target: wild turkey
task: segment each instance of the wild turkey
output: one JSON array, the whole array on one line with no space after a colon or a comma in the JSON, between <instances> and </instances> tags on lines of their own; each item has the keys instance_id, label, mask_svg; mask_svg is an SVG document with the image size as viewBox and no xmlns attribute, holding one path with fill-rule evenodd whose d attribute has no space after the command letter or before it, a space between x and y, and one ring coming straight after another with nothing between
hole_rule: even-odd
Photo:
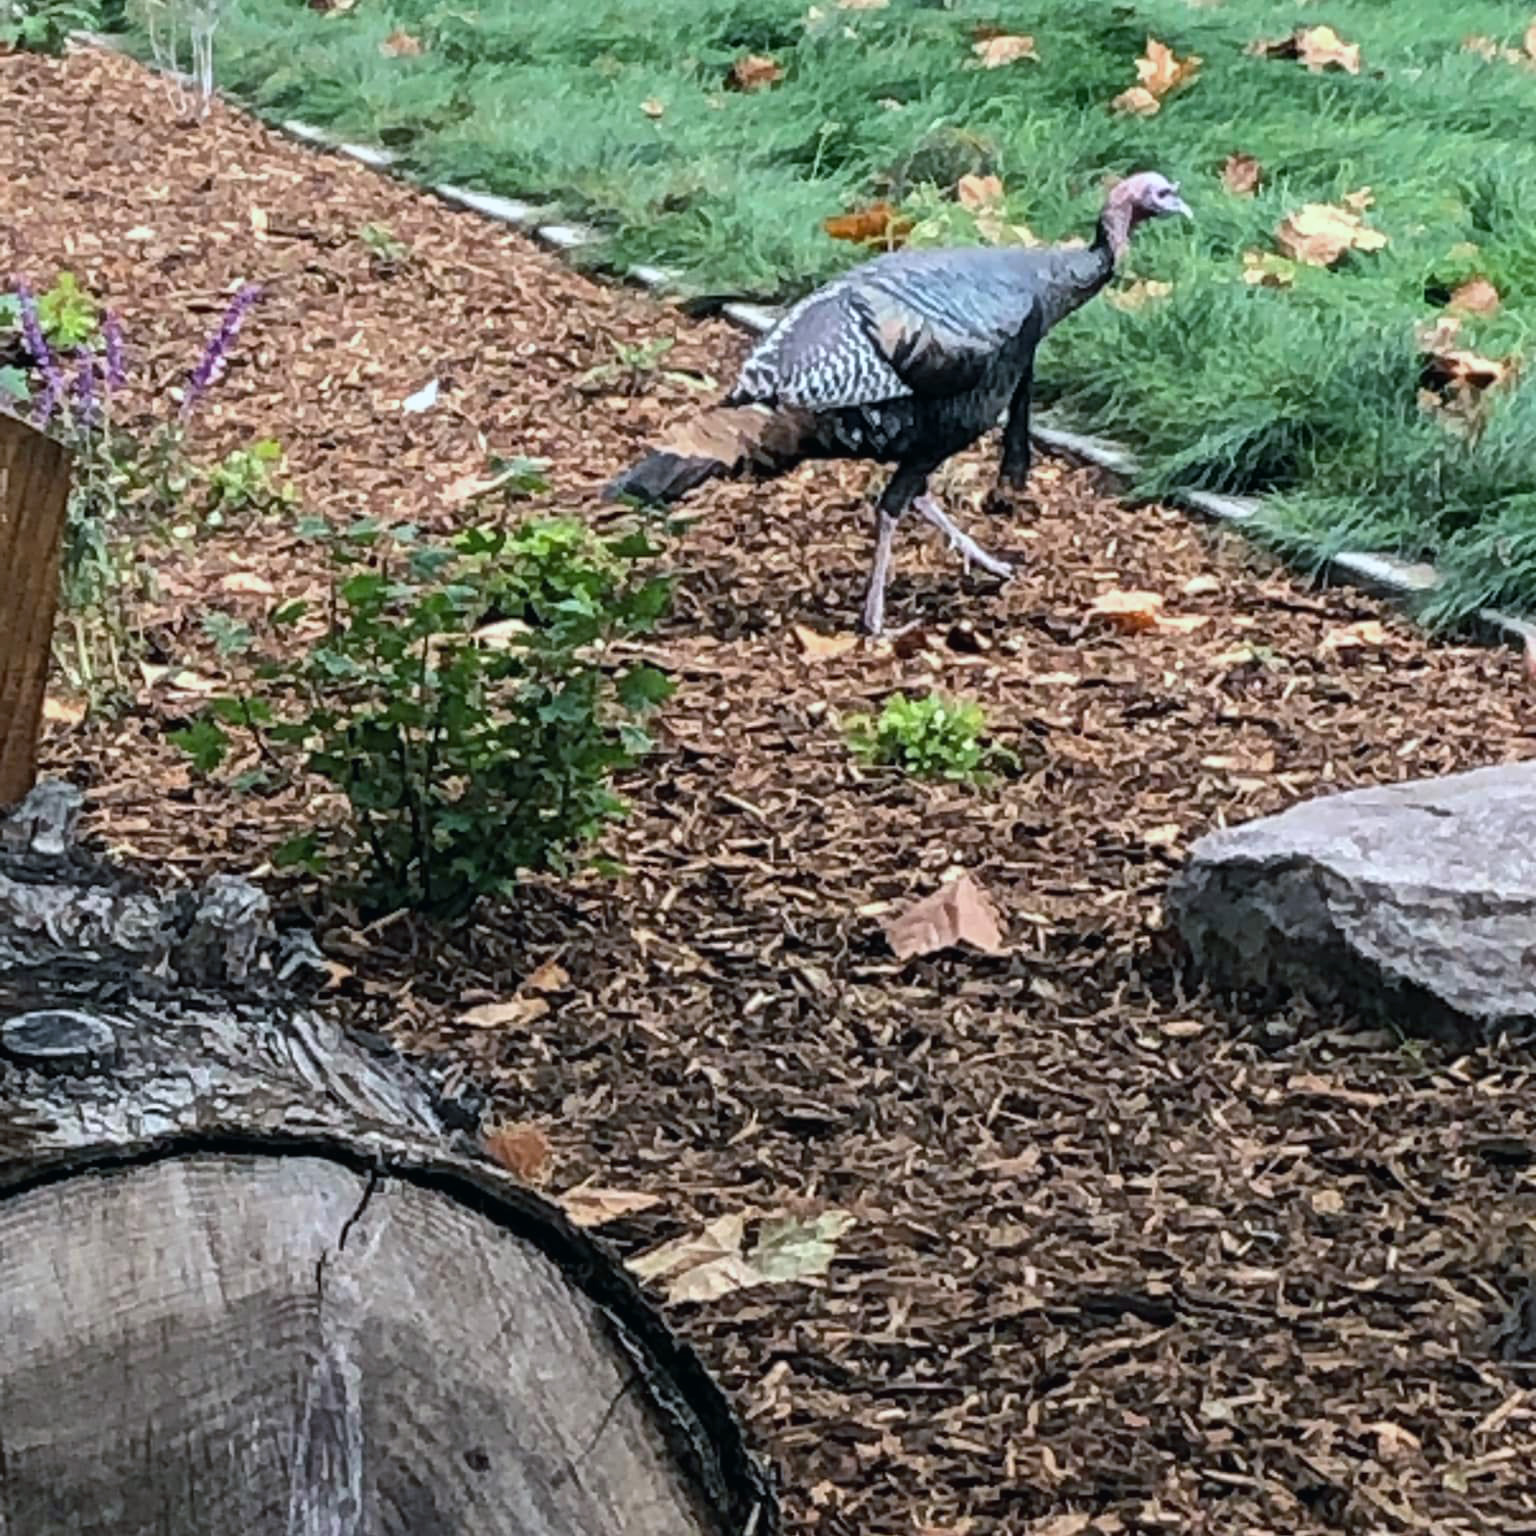
<instances>
[{"instance_id":1,"label":"wild turkey","mask_svg":"<svg viewBox=\"0 0 1536 1536\"><path fill-rule=\"evenodd\" d=\"M684 425L673 439L609 482L604 497L667 504L713 477L776 476L808 458L862 458L897 466L878 501L876 551L862 617L867 631L880 633L895 528L909 507L939 528L965 560L1003 578L1012 567L984 552L951 521L927 490L928 478L944 461L982 436L1008 406L999 479L999 494L1024 489L1030 464L1029 403L1035 350L1046 332L1107 284L1138 223L1158 215L1192 215L1173 182L1148 171L1119 181L1109 192L1089 247L932 249L884 254L843 274L797 303L753 349L724 403Z\"/></svg>"}]
</instances>

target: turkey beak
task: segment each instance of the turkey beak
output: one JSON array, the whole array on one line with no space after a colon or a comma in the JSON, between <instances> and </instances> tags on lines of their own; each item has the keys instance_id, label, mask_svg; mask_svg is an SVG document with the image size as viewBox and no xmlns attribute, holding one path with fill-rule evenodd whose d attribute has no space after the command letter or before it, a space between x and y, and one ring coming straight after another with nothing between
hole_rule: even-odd
<instances>
[{"instance_id":1,"label":"turkey beak","mask_svg":"<svg viewBox=\"0 0 1536 1536\"><path fill-rule=\"evenodd\" d=\"M1171 201L1169 206L1171 211L1193 220L1195 215L1185 201L1180 197L1175 196Z\"/></svg>"}]
</instances>

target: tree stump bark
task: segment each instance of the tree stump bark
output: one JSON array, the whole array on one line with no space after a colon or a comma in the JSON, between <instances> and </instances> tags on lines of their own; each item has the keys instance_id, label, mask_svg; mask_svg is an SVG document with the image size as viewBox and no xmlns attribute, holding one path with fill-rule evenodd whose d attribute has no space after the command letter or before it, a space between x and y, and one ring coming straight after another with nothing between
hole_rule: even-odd
<instances>
[{"instance_id":1,"label":"tree stump bark","mask_svg":"<svg viewBox=\"0 0 1536 1536\"><path fill-rule=\"evenodd\" d=\"M62 445L13 416L0 411L0 565L5 591L0 603L0 807L20 802L35 782L37 744L58 599L60 557L70 488L68 455Z\"/></svg>"},{"instance_id":2,"label":"tree stump bark","mask_svg":"<svg viewBox=\"0 0 1536 1536\"><path fill-rule=\"evenodd\" d=\"M768 1536L778 1522L767 1484L718 1388L610 1256L551 1206L449 1136L433 1094L398 1061L357 1047L307 1001L301 978L319 962L309 939L276 935L263 894L232 878L168 899L82 857L72 839L79 795L53 782L38 786L0 835L0 1536L638 1536Z\"/></svg>"}]
</instances>

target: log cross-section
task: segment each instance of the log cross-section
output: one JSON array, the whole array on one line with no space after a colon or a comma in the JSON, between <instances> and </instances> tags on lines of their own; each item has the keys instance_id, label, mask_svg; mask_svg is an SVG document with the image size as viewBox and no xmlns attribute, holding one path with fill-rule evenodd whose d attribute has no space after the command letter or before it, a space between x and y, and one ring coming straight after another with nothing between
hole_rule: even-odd
<instances>
[{"instance_id":1,"label":"log cross-section","mask_svg":"<svg viewBox=\"0 0 1536 1536\"><path fill-rule=\"evenodd\" d=\"M320 959L303 935L276 933L262 892L228 875L167 897L94 862L74 845L80 792L46 782L0 825L0 1536L773 1536L777 1514L765 1479L722 1392L608 1250L445 1128L443 1102L395 1055L355 1041L289 980Z\"/></svg>"},{"instance_id":2,"label":"log cross-section","mask_svg":"<svg viewBox=\"0 0 1536 1536\"><path fill-rule=\"evenodd\" d=\"M21 801L35 781L37 745L58 598L60 553L65 530L69 488L69 457L62 445L13 416L0 411L0 807Z\"/></svg>"}]
</instances>

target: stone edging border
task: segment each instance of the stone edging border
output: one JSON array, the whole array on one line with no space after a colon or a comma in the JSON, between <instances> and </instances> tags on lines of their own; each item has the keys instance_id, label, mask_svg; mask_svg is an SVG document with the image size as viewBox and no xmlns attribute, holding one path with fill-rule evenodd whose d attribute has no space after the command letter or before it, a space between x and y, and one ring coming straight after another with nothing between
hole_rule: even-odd
<instances>
[{"instance_id":1,"label":"stone edging border","mask_svg":"<svg viewBox=\"0 0 1536 1536\"><path fill-rule=\"evenodd\" d=\"M517 229L561 254L602 243L601 233L581 223L546 222L538 205L514 198L480 192L446 183L425 183L398 170L401 157L386 148L344 141L323 128L289 118L275 124L287 137L407 181L449 204ZM1432 590L1441 578L1433 565L1409 562L1385 553L1342 551L1325 562L1322 569L1340 572L1351 584L1400 600ZM1127 481L1135 476L1139 465L1130 450L1112 440L1068 430L1060 426L1035 423L1031 435L1041 447L1087 462ZM1171 492L1168 497L1221 524L1240 527L1251 521L1260 509L1257 499L1190 490ZM1477 625L1492 636L1536 654L1536 622L1483 607L1474 614ZM759 335L772 328L782 310L746 301L727 301L719 311L736 327ZM624 280L657 294L675 286L675 275L660 267L637 263L620 274ZM78 31L69 34L72 43L132 57L115 39L94 32ZM154 73L169 73L152 64L136 61ZM243 112L246 108L226 97L228 104Z\"/></svg>"}]
</instances>

